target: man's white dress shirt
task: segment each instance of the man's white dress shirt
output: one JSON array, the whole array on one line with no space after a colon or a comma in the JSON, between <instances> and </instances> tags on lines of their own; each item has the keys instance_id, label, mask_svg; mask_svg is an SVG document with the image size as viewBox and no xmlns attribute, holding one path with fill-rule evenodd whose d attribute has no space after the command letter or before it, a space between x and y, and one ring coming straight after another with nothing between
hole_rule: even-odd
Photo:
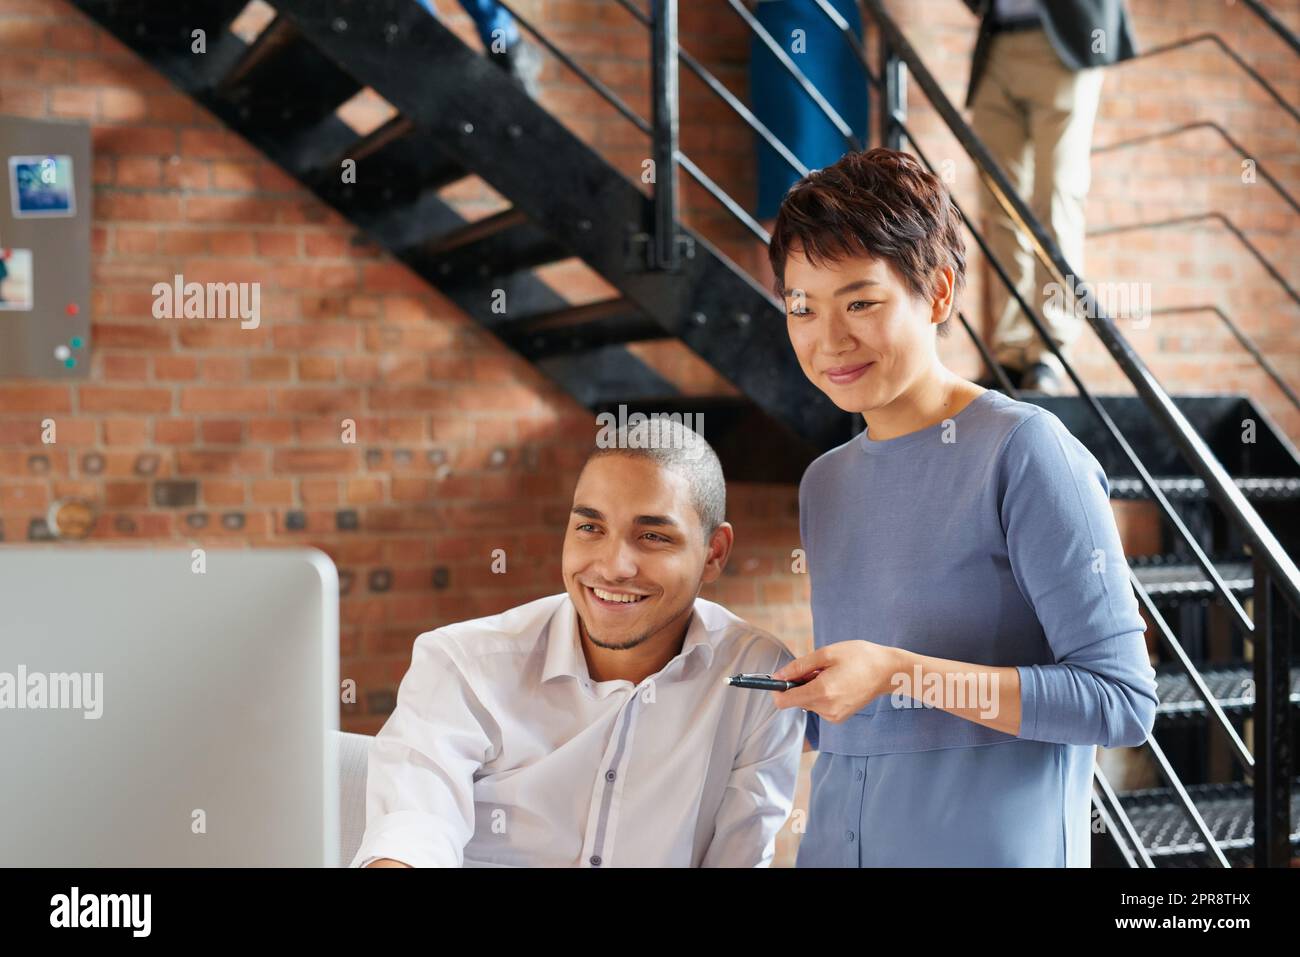
<instances>
[{"instance_id":1,"label":"man's white dress shirt","mask_svg":"<svg viewBox=\"0 0 1300 957\"><path fill-rule=\"evenodd\" d=\"M372 743L368 766L366 831L352 867L384 856L416 866L767 866L773 857L776 836L791 812L806 720L802 710L774 708L770 693L726 687L725 677L736 672L774 672L792 658L781 643L712 602L697 597L681 653L637 686L626 680L592 681L581 649L576 610L566 593L543 598L490 617L449 625L419 636L393 712Z\"/></svg>"}]
</instances>

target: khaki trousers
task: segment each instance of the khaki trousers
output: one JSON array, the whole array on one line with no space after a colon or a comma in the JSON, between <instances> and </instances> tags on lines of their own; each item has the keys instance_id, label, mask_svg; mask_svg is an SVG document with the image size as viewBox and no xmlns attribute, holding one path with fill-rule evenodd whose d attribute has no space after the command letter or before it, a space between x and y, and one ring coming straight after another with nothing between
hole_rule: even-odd
<instances>
[{"instance_id":1,"label":"khaki trousers","mask_svg":"<svg viewBox=\"0 0 1300 957\"><path fill-rule=\"evenodd\" d=\"M989 60L972 102L972 126L1029 207L1056 242L1075 273L1075 283L1084 277L1084 206L1090 183L1090 154L1092 135L1103 77L1100 67L1074 72L1063 64L1043 29L997 34L991 40ZM1026 302L1038 308L1055 343L1065 352L1081 332L1085 321L1075 316L1070 295L1048 287L1057 280L1033 256L1028 239L1021 236L989 192L985 189L986 239ZM1064 370L998 277L990 270L994 325L991 351L998 362L1019 370L1041 360L1064 376Z\"/></svg>"}]
</instances>

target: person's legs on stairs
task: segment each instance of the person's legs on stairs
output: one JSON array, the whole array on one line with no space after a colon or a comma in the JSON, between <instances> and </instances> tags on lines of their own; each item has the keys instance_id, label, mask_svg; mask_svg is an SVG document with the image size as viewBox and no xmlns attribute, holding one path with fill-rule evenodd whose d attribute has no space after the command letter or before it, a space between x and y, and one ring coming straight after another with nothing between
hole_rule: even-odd
<instances>
[{"instance_id":1,"label":"person's legs on stairs","mask_svg":"<svg viewBox=\"0 0 1300 957\"><path fill-rule=\"evenodd\" d=\"M518 43L522 38L517 25L507 10L494 0L459 0L461 6L467 15L474 21L475 27L485 48L491 51L503 50Z\"/></svg>"},{"instance_id":2,"label":"person's legs on stairs","mask_svg":"<svg viewBox=\"0 0 1300 957\"><path fill-rule=\"evenodd\" d=\"M541 94L538 82L542 65L541 57L535 46L524 39L510 13L495 0L459 0L461 7L472 20L488 58L516 80L534 100ZM439 15L433 0L418 0L434 18Z\"/></svg>"},{"instance_id":3,"label":"person's legs on stairs","mask_svg":"<svg viewBox=\"0 0 1300 957\"><path fill-rule=\"evenodd\" d=\"M1015 55L1007 48L1014 36L1001 35L993 37L988 66L978 86L972 106L971 125L1019 195L1027 197L1032 186L1032 174L1028 118L1024 102L1013 93L1017 85ZM985 234L991 253L1003 267L1021 295L1032 301L1033 259L1028 243L1021 238L1012 221L987 188L982 194L985 212ZM1015 333L1020 323L1027 325L1016 300L991 268L988 273L991 328L989 345L996 362L1017 373L1012 384L1018 386L1018 373L1024 366L1024 357L1017 344L1023 337Z\"/></svg>"},{"instance_id":4,"label":"person's legs on stairs","mask_svg":"<svg viewBox=\"0 0 1300 957\"><path fill-rule=\"evenodd\" d=\"M759 3L754 12L758 23L780 44L785 44L788 56L848 126L862 146L869 146L869 99L867 74L836 28L813 0L781 0ZM845 137L804 91L756 33L750 38L749 89L751 107L759 120L809 171L831 166L850 150ZM752 214L769 232L785 194L800 177L800 173L755 132L757 188ZM857 37L863 34L856 0L830 0L832 5ZM770 291L773 278L764 245L754 242L754 278ZM798 44L790 45L792 35L800 37Z\"/></svg>"},{"instance_id":5,"label":"person's legs on stairs","mask_svg":"<svg viewBox=\"0 0 1300 957\"><path fill-rule=\"evenodd\" d=\"M1090 185L1090 154L1093 130L1103 77L1100 68L1072 72L1062 64L1045 35L1041 36L1036 62L1041 64L1030 108L1030 129L1036 163L1035 180L1030 207L1060 248L1074 275L1065 278L1069 288L1057 288L1055 274L1039 263L1035 272L1044 322L1056 346L1065 353L1082 332L1085 321L1075 310L1072 288L1085 277L1085 204ZM1027 365L1042 364L1063 383L1066 378L1063 365L1037 334L1026 350Z\"/></svg>"}]
</instances>

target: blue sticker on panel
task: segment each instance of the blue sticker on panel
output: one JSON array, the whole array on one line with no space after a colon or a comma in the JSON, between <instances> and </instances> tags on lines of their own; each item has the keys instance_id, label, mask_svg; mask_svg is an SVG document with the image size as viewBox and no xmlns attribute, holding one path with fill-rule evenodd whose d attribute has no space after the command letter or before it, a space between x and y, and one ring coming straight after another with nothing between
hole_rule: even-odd
<instances>
[{"instance_id":1,"label":"blue sticker on panel","mask_svg":"<svg viewBox=\"0 0 1300 957\"><path fill-rule=\"evenodd\" d=\"M68 217L75 215L72 157L65 155L46 156L10 156L9 171L12 211L15 218Z\"/></svg>"}]
</instances>

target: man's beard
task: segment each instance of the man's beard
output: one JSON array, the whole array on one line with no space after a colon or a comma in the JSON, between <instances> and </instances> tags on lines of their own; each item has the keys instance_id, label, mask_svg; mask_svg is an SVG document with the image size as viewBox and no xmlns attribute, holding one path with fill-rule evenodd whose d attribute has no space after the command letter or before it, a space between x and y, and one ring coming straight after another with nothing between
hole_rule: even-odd
<instances>
[{"instance_id":1,"label":"man's beard","mask_svg":"<svg viewBox=\"0 0 1300 957\"><path fill-rule=\"evenodd\" d=\"M588 639L595 646L608 650L629 650L640 645L680 616L683 612L693 608L695 598L691 598L678 610L664 621L649 628L646 632L627 642L616 644L603 641L594 635L589 627L583 622Z\"/></svg>"}]
</instances>

